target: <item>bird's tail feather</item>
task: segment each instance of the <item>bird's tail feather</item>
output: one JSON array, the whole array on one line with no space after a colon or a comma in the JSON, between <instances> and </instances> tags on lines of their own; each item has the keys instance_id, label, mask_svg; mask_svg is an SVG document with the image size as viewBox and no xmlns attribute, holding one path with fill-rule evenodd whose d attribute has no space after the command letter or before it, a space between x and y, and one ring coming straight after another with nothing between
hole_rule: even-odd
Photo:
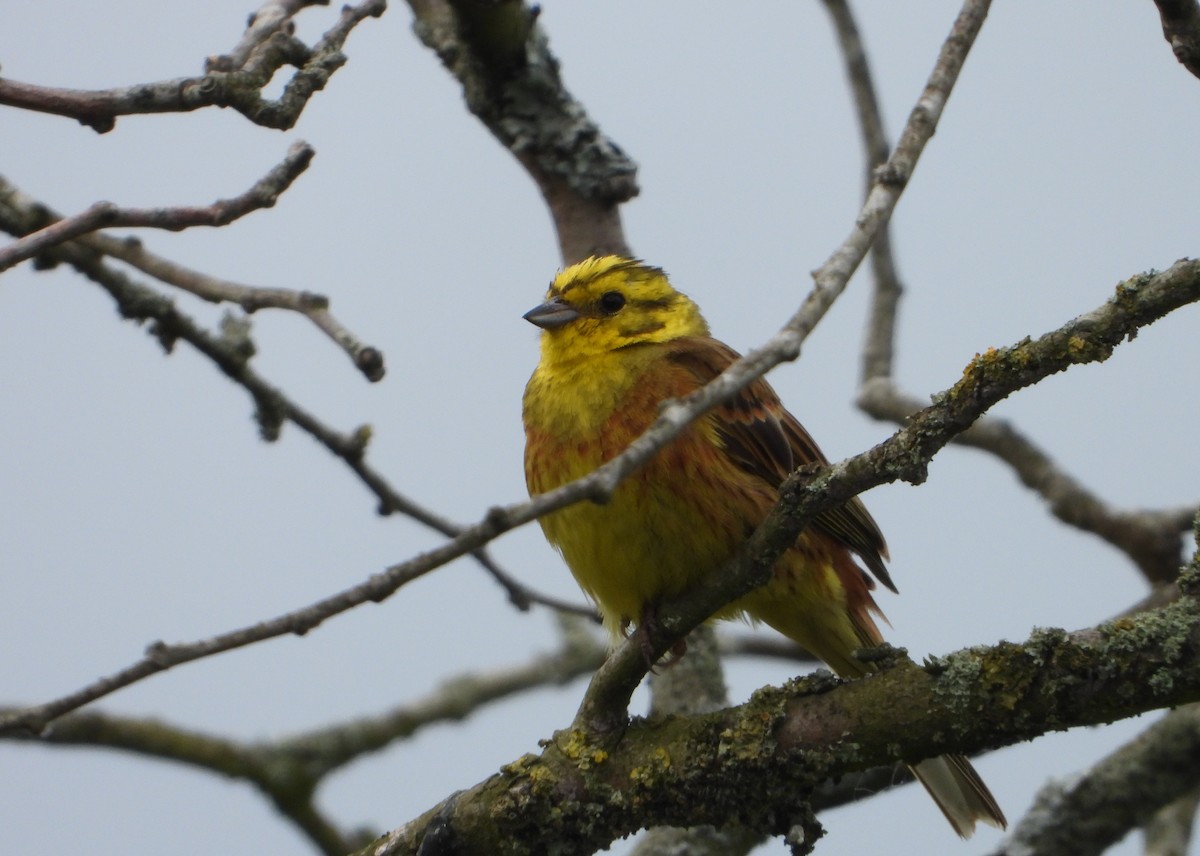
<instances>
[{"instance_id":1,"label":"bird's tail feather","mask_svg":"<svg viewBox=\"0 0 1200 856\"><path fill-rule=\"evenodd\" d=\"M974 831L976 822L980 821L1001 829L1006 827L1006 819L994 798L969 761L963 755L947 755L924 760L910 769L925 788L961 838L969 838Z\"/></svg>"}]
</instances>

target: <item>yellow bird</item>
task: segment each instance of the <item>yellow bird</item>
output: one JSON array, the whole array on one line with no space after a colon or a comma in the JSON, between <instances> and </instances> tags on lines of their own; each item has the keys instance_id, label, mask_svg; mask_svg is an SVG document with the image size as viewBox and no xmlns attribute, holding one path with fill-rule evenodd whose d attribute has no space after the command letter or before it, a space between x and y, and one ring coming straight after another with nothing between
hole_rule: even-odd
<instances>
[{"instance_id":1,"label":"yellow bird","mask_svg":"<svg viewBox=\"0 0 1200 856\"><path fill-rule=\"evenodd\" d=\"M827 460L804 428L782 405L770 385L761 379L695 422L618 488L608 504L579 503L540 519L547 540L560 551L580 586L594 600L612 634L654 620L657 604L703 582L729 560L777 502L779 484L797 466ZM739 356L712 336L696 304L671 286L662 270L625 257L590 258L557 274L544 302L523 317L542 329L540 361L527 386L523 403L526 480L531 496L585 475L621 452L656 419L661 402L689 394L717 376ZM883 616L870 593L876 583L854 560L855 554L886 587L896 591L884 564L887 552L882 534L862 503L856 499L819 517L775 564L772 580L721 610L714 618L745 617L768 624L825 661L840 676L856 679L871 671L853 652L884 641L871 613ZM1002 828L1007 822L993 797L965 756L949 755L922 761L912 769L960 836L970 836L977 820Z\"/></svg>"}]
</instances>

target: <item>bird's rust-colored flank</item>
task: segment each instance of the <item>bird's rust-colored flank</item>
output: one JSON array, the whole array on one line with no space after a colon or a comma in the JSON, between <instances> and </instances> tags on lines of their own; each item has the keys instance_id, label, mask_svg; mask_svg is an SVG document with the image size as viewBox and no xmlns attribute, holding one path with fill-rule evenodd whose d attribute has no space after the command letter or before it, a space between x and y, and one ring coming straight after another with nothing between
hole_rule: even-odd
<instances>
[{"instance_id":1,"label":"bird's rust-colored flank","mask_svg":"<svg viewBox=\"0 0 1200 856\"><path fill-rule=\"evenodd\" d=\"M780 483L795 467L827 460L802 425L784 408L769 383L760 379L698 420L619 487L608 504L579 503L542 518L540 524L614 634L633 624L653 620L657 604L705 581L729 560L777 502ZM662 270L634 260L609 256L589 259L564 270L553 280L545 301L524 316L542 329L540 361L525 390L523 413L526 432L525 471L530 494L545 492L584 475L621 452L655 420L662 401L687 395L714 378L739 356L713 337L696 304L671 286ZM883 642L873 615L882 615L871 595L876 579L895 591L886 567L887 549L879 529L860 501L856 499L820 517L777 562L769 582L723 609L715 618L745 617L768 624L821 658L842 677L860 677L871 669L853 651ZM977 820L1004 827L1004 816L968 761L959 755L926 760L912 768L960 835L970 835Z\"/></svg>"}]
</instances>

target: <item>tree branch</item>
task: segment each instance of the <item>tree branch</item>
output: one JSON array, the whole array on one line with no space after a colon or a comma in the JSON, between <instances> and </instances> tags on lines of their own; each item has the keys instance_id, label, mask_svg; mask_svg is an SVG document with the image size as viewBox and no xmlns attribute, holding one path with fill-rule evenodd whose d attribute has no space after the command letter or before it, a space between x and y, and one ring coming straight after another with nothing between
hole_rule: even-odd
<instances>
[{"instance_id":1,"label":"tree branch","mask_svg":"<svg viewBox=\"0 0 1200 856\"><path fill-rule=\"evenodd\" d=\"M527 854L547 852L551 841L559 854L589 853L645 825L711 824L719 828L739 826L773 835L786 834L798 810L797 804L826 779L880 764L915 761L947 752L972 752L1019 742L1049 731L1102 723L1200 699L1200 612L1194 594L1200 562L1196 562L1186 580L1183 599L1155 612L1081 631L1037 630L1027 642L961 651L919 667L902 657L878 675L844 684L823 673L758 693L748 704L707 715L631 723L619 744L598 746L579 730L560 731L540 755L525 755L489 778L373 843L361 856L414 855L434 828L441 855L474 853Z\"/></svg>"},{"instance_id":2,"label":"tree branch","mask_svg":"<svg viewBox=\"0 0 1200 856\"><path fill-rule=\"evenodd\" d=\"M524 665L482 673L464 675L448 681L427 696L377 716L364 717L276 741L247 743L214 736L155 720L131 718L102 713L78 713L62 717L41 735L13 732L0 739L35 741L41 745L105 747L137 755L187 764L208 772L250 783L328 856L339 856L366 843L361 834L351 835L339 831L316 806L315 793L327 775L358 759L378 751L433 724L460 721L491 703L530 689L565 683L595 669L604 658L605 648L585 633L567 633L560 651L534 658Z\"/></svg>"},{"instance_id":3,"label":"tree branch","mask_svg":"<svg viewBox=\"0 0 1200 856\"><path fill-rule=\"evenodd\" d=\"M1190 849L1190 844L1198 807L1200 803L1200 786L1187 793L1160 809L1143 827L1144 841L1144 856L1187 856Z\"/></svg>"},{"instance_id":4,"label":"tree branch","mask_svg":"<svg viewBox=\"0 0 1200 856\"><path fill-rule=\"evenodd\" d=\"M290 147L285 159L243 193L230 199L220 199L206 206L182 206L147 209L125 208L109 202L97 202L80 214L60 218L34 232L25 235L0 251L0 272L37 255L54 246L104 228L115 227L144 227L178 231L197 226L221 227L254 211L273 207L277 200L308 167L316 151L306 143L298 141Z\"/></svg>"},{"instance_id":5,"label":"tree branch","mask_svg":"<svg viewBox=\"0 0 1200 856\"><path fill-rule=\"evenodd\" d=\"M989 452L1011 466L1023 484L1043 497L1056 517L1068 525L1096 534L1127 555L1152 585L1171 581L1183 557L1182 535L1190 528L1191 510L1121 512L1113 510L1078 481L1060 469L1043 450L1006 421L986 416L953 441ZM925 405L921 400L900 391L892 376L897 314L903 290L891 249L888 227L885 223L870 251L874 284L862 357L858 407L871 416L901 425ZM824 0L837 33L859 120L868 174L887 158L888 148L876 91L857 26L846 0Z\"/></svg>"},{"instance_id":6,"label":"tree branch","mask_svg":"<svg viewBox=\"0 0 1200 856\"><path fill-rule=\"evenodd\" d=\"M557 59L550 53L547 38L536 22L536 12L519 1L408 0L414 15L414 30L423 43L432 49L462 86L467 107L518 160L541 190L554 222L564 263L573 263L594 254L632 255L623 233L618 206L637 195L636 164L614 143L606 137L562 84Z\"/></svg>"},{"instance_id":7,"label":"tree branch","mask_svg":"<svg viewBox=\"0 0 1200 856\"><path fill-rule=\"evenodd\" d=\"M1200 262L1184 259L1163 272L1135 277L1118 285L1114 296L1101 306L1034 340L1027 339L1002 350L991 349L968 364L961 379L949 390L934 396L934 404L913 415L906 425L876 448L814 473L804 468L796 472L781 487L781 500L734 561L708 582L661 606L657 634L649 632L645 638L627 642L611 656L590 684L575 721L578 728L618 735L624 726L627 701L646 671L646 657L642 643L647 641L652 655L661 657L677 639L716 611L766 581L777 558L794 543L797 536L819 513L842 504L861 492L891 481L923 482L930 459L992 406L1016 391L1073 365L1106 360L1120 342L1133 338L1139 328L1183 305L1200 301ZM539 499L573 488L577 482Z\"/></svg>"},{"instance_id":8,"label":"tree branch","mask_svg":"<svg viewBox=\"0 0 1200 856\"><path fill-rule=\"evenodd\" d=\"M385 371L382 351L363 342L330 313L328 297L310 292L275 288L257 288L226 281L190 269L147 251L137 238L119 239L93 231L114 226L139 226L178 230L200 225L222 226L255 210L270 207L308 165L315 151L301 141L290 147L287 158L241 195L205 206L140 209L121 208L107 202L98 202L81 214L65 218L22 193L0 177L0 230L23 236L0 252L0 272L30 257L46 268L58 263L48 250L72 240L102 256L114 257L167 284L214 303L229 302L239 304L248 314L265 307L286 309L303 315L340 346L362 373L372 382L382 379Z\"/></svg>"},{"instance_id":9,"label":"tree branch","mask_svg":"<svg viewBox=\"0 0 1200 856\"><path fill-rule=\"evenodd\" d=\"M384 355L380 350L362 341L331 314L329 297L309 291L249 286L202 273L150 252L135 238L120 239L101 234L93 234L80 239L84 245L104 255L118 259L154 278L213 303L232 302L249 314L265 308L283 309L304 315L323 333L335 342L351 359L356 368L371 382L379 382L385 375Z\"/></svg>"},{"instance_id":10,"label":"tree branch","mask_svg":"<svg viewBox=\"0 0 1200 856\"><path fill-rule=\"evenodd\" d=\"M890 149L865 49L855 20L846 0L823 0L832 19L845 66L845 72L850 85L864 147L866 180L864 186L869 192L875 171L888 160ZM873 287L862 357L862 382L878 377L890 377L892 373L896 322L902 288L891 248L890 219L880 227L870 253Z\"/></svg>"},{"instance_id":11,"label":"tree branch","mask_svg":"<svg viewBox=\"0 0 1200 856\"><path fill-rule=\"evenodd\" d=\"M251 19L244 36L231 54L207 59L206 75L95 91L46 87L0 78L0 105L71 117L101 134L112 130L118 117L125 115L192 111L211 106L232 107L257 125L287 130L295 124L311 96L324 87L333 73L347 61L341 49L350 32L367 17L379 17L386 10L386 0L365 0L357 5L344 5L340 19L311 49L294 37L292 16L308 5L327 5L328 0L268 0ZM277 100L263 99L261 91L284 65L294 66L297 70Z\"/></svg>"},{"instance_id":12,"label":"tree branch","mask_svg":"<svg viewBox=\"0 0 1200 856\"><path fill-rule=\"evenodd\" d=\"M887 441L866 452L828 468L803 486L796 474L784 484L781 503L751 539L736 564L712 583L663 606L660 635L650 639L659 656L694 626L762 581L775 560L814 516L868 489L894 480L920 482L933 455L995 403L1014 392L1072 365L1105 360L1119 343L1176 308L1200 300L1200 262L1184 260L1163 272L1138 276L1118 285L1115 295L1102 306L1033 341L977 356L967 367L962 379ZM666 407L654 425L624 452L587 476L525 502L492 509L478 524L463 528L445 544L393 566L358 585L303 608L257 624L197 642L175 645L153 644L142 660L81 690L53 701L0 718L0 733L15 729L39 730L56 717L174 665L290 633L302 635L333 616L369 601L381 601L409 582L462 555L475 554L493 538L552 511L585 499L604 499L627 473L638 467L723 394L727 380L743 384L755 361L744 359L692 397ZM123 306L136 305L163 326L155 332L169 341L184 336L258 398L267 398L275 419L293 421L338 452L351 467L386 485L363 461L366 438L341 438L262 381L246 364L157 295L150 307L141 307L135 298L147 299L131 282L107 274L102 282ZM628 698L645 673L645 655L637 642L622 645L596 674L576 718L593 730L619 732ZM75 259L84 272L100 277L94 265Z\"/></svg>"},{"instance_id":13,"label":"tree branch","mask_svg":"<svg viewBox=\"0 0 1200 856\"><path fill-rule=\"evenodd\" d=\"M1193 704L1170 711L1164 717L1083 774L1066 780L1051 780L1038 794L1030 811L991 856L1010 856L1032 853L1069 853L1079 856L1098 856L1134 829L1146 825L1157 812L1200 785L1200 710Z\"/></svg>"},{"instance_id":14,"label":"tree branch","mask_svg":"<svg viewBox=\"0 0 1200 856\"><path fill-rule=\"evenodd\" d=\"M1059 520L1073 527L1096 535L1126 554L1151 584L1163 584L1173 579L1184 551L1184 537L1190 528L1195 507L1155 511L1114 509L1055 464L1046 453L1009 422L995 417L984 417L956 438L955 443L988 452L1008 464L1021 482L1045 500L1051 513ZM859 406L874 417L902 424L922 407L920 400L902 393L889 381L867 383L860 391Z\"/></svg>"},{"instance_id":15,"label":"tree branch","mask_svg":"<svg viewBox=\"0 0 1200 856\"><path fill-rule=\"evenodd\" d=\"M1170 45L1177 60L1195 76L1200 77L1200 5L1194 0L1155 0L1160 16L1164 38Z\"/></svg>"}]
</instances>

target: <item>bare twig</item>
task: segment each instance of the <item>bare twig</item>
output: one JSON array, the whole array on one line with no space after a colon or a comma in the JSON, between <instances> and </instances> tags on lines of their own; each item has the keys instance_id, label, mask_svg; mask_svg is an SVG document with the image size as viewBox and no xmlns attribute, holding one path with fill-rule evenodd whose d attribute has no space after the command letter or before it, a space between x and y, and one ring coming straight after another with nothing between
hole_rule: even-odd
<instances>
[{"instance_id":1,"label":"bare twig","mask_svg":"<svg viewBox=\"0 0 1200 856\"><path fill-rule=\"evenodd\" d=\"M1170 45L1177 60L1195 76L1200 77L1200 4L1195 0L1154 0L1160 15L1164 37Z\"/></svg>"},{"instance_id":2,"label":"bare twig","mask_svg":"<svg viewBox=\"0 0 1200 856\"><path fill-rule=\"evenodd\" d=\"M261 377L248 363L254 348L235 332L215 337L177 309L171 300L138 284L106 264L95 252L73 241L46 252L51 263L66 262L110 292L124 316L151 323L151 331L168 350L180 339L188 342L249 393L254 400L260 429L266 439L276 439L285 421L295 424L347 464L379 500L380 513L402 513L451 538L467 531L397 492L364 458L371 431L365 426L348 435L330 428ZM284 620L229 634L205 644L181 647L181 662L283 633L306 631L305 621L321 622L321 611L302 610ZM152 654L130 667L98 681L54 705L52 718L170 666L171 654L156 656ZM524 609L533 603L592 617L591 609L571 605L539 594L516 582L492 560L479 542L466 551L506 588L513 603ZM0 183L0 228L20 234L52 215L15 189ZM384 596L368 584L355 602ZM331 615L343 610L325 604ZM333 603L346 603L335 596Z\"/></svg>"},{"instance_id":3,"label":"bare twig","mask_svg":"<svg viewBox=\"0 0 1200 856\"><path fill-rule=\"evenodd\" d=\"M560 651L532 658L528 663L504 669L461 676L445 683L426 696L377 716L365 717L274 741L247 743L211 735L163 722L102 713L80 713L62 717L36 738L39 744L58 746L103 746L137 755L179 762L229 778L248 781L328 856L337 856L363 845L362 837L341 832L317 808L313 795L325 777L344 766L434 724L459 721L495 702L527 690L562 684L596 669L606 653L603 645L583 634L568 635ZM13 733L7 739L34 740L29 733Z\"/></svg>"},{"instance_id":4,"label":"bare twig","mask_svg":"<svg viewBox=\"0 0 1200 856\"><path fill-rule=\"evenodd\" d=\"M96 251L121 260L159 280L214 303L233 302L249 313L262 308L280 308L300 313L339 345L363 374L373 383L384 377L384 357L380 350L363 342L330 313L328 297L310 292L246 286L200 273L147 251L138 239L119 239L94 231L108 227L150 227L177 231L195 226L223 226L251 212L273 206L278 198L308 166L315 152L307 143L297 142L290 147L286 158L243 194L202 206L144 209L122 208L107 202L97 203L81 214L63 218L45 206L37 206L37 223L47 223L0 251L0 272L26 259L44 256L49 249L73 239ZM0 177L0 191L15 199L15 189Z\"/></svg>"},{"instance_id":5,"label":"bare twig","mask_svg":"<svg viewBox=\"0 0 1200 856\"><path fill-rule=\"evenodd\" d=\"M156 279L214 303L226 302L236 304L249 314L268 307L301 313L331 339L350 357L355 366L372 382L379 381L385 375L384 356L380 350L362 341L330 312L330 300L324 294L288 289L250 286L199 272L146 250L141 241L131 238L121 239L102 234L92 234L80 239L83 244L103 254L120 260Z\"/></svg>"},{"instance_id":6,"label":"bare twig","mask_svg":"<svg viewBox=\"0 0 1200 856\"><path fill-rule=\"evenodd\" d=\"M118 116L170 112L187 112L211 106L232 107L258 125L281 129L292 128L309 100L347 60L341 49L351 30L367 17L378 17L386 10L386 0L368 0L344 7L338 22L310 49L293 36L291 16L307 5L324 5L313 0L269 0L252 18L247 32L231 54L209 59L205 76L185 78L96 91L46 87L0 78L0 104L70 117L102 134L112 129ZM260 91L285 64L298 69L277 100L264 99Z\"/></svg>"},{"instance_id":7,"label":"bare twig","mask_svg":"<svg viewBox=\"0 0 1200 856\"><path fill-rule=\"evenodd\" d=\"M298 141L290 147L285 159L243 193L229 199L220 199L206 206L182 206L145 209L120 207L110 202L98 202L79 214L62 218L30 234L25 235L0 251L0 272L41 253L50 247L98 230L111 227L144 227L178 231L197 226L221 227L254 211L273 207L277 200L308 167L316 151L305 142Z\"/></svg>"},{"instance_id":8,"label":"bare twig","mask_svg":"<svg viewBox=\"0 0 1200 856\"><path fill-rule=\"evenodd\" d=\"M853 15L846 0L823 0L834 23L857 113L864 146L866 173L865 189L870 190L875 170L888 159L890 150L879 104L864 46ZM873 291L863 348L862 375L863 382L874 377L890 377L892 373L897 314L902 290L891 247L890 221L881 226L870 253L870 260L873 277Z\"/></svg>"},{"instance_id":9,"label":"bare twig","mask_svg":"<svg viewBox=\"0 0 1200 856\"><path fill-rule=\"evenodd\" d=\"M1151 584L1168 582L1176 574L1184 553L1182 535L1189 530L1192 510L1120 512L1112 509L1054 463L1035 443L1007 422L986 416L953 441L989 452L1010 465L1024 484L1048 501L1051 512L1062 522L1097 535L1128 555ZM885 225L871 250L874 286L863 352L858 406L873 417L901 424L924 406L923 402L898 390L892 375L892 356L895 345L896 318L902 290ZM879 105L866 56L854 18L845 0L824 0L835 25L856 105L869 173L887 154L888 148Z\"/></svg>"},{"instance_id":10,"label":"bare twig","mask_svg":"<svg viewBox=\"0 0 1200 856\"><path fill-rule=\"evenodd\" d=\"M986 451L1008 464L1023 484L1045 499L1052 514L1066 524L1098 536L1127 555L1151 584L1168 583L1176 575L1184 554L1184 537L1191 528L1195 507L1153 511L1141 510L1124 511L1114 509L1061 469L1034 443L1007 421L996 417L985 417L956 438L956 443ZM863 385L858 398L860 407L872 416L901 424L922 408L921 400L901 393L890 381L880 379Z\"/></svg>"}]
</instances>

